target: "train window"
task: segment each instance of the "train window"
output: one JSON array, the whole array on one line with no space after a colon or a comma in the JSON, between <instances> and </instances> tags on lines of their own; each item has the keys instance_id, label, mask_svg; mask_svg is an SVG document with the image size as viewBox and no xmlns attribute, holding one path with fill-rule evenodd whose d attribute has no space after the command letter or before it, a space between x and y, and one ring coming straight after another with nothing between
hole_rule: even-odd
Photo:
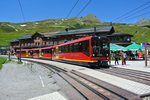
<instances>
[{"instance_id":1,"label":"train window","mask_svg":"<svg viewBox=\"0 0 150 100\"><path fill-rule=\"evenodd\" d=\"M108 48L108 43L103 43L103 48L106 49Z\"/></svg>"},{"instance_id":2,"label":"train window","mask_svg":"<svg viewBox=\"0 0 150 100\"><path fill-rule=\"evenodd\" d=\"M108 39L106 38L93 38L92 41L92 45L93 49L92 47L93 56L95 57L106 56L109 52L108 48L109 49Z\"/></svg>"},{"instance_id":3,"label":"train window","mask_svg":"<svg viewBox=\"0 0 150 100\"><path fill-rule=\"evenodd\" d=\"M33 53L32 49L31 51L28 51L29 56L30 55L34 54Z\"/></svg>"},{"instance_id":4,"label":"train window","mask_svg":"<svg viewBox=\"0 0 150 100\"><path fill-rule=\"evenodd\" d=\"M63 45L62 48L61 46L59 50L62 52L60 53L64 53L65 52L64 47Z\"/></svg>"},{"instance_id":5,"label":"train window","mask_svg":"<svg viewBox=\"0 0 150 100\"><path fill-rule=\"evenodd\" d=\"M41 53L46 53L46 50L41 50Z\"/></svg>"},{"instance_id":6,"label":"train window","mask_svg":"<svg viewBox=\"0 0 150 100\"><path fill-rule=\"evenodd\" d=\"M62 46L62 51L64 54L65 50L65 46Z\"/></svg>"},{"instance_id":7,"label":"train window","mask_svg":"<svg viewBox=\"0 0 150 100\"><path fill-rule=\"evenodd\" d=\"M26 51L21 51L21 54L26 54Z\"/></svg>"},{"instance_id":8,"label":"train window","mask_svg":"<svg viewBox=\"0 0 150 100\"><path fill-rule=\"evenodd\" d=\"M34 53L39 53L39 50L35 50Z\"/></svg>"},{"instance_id":9,"label":"train window","mask_svg":"<svg viewBox=\"0 0 150 100\"><path fill-rule=\"evenodd\" d=\"M45 50L41 50L42 53L46 53L46 51Z\"/></svg>"},{"instance_id":10,"label":"train window","mask_svg":"<svg viewBox=\"0 0 150 100\"><path fill-rule=\"evenodd\" d=\"M52 50L50 49L46 49L47 54L48 53L52 53Z\"/></svg>"},{"instance_id":11,"label":"train window","mask_svg":"<svg viewBox=\"0 0 150 100\"><path fill-rule=\"evenodd\" d=\"M21 51L16 51L16 54L19 54L20 52Z\"/></svg>"},{"instance_id":12,"label":"train window","mask_svg":"<svg viewBox=\"0 0 150 100\"><path fill-rule=\"evenodd\" d=\"M69 52L73 52L73 44L70 44L69 47Z\"/></svg>"},{"instance_id":13,"label":"train window","mask_svg":"<svg viewBox=\"0 0 150 100\"><path fill-rule=\"evenodd\" d=\"M73 52L78 52L79 50L79 43L74 43L74 47Z\"/></svg>"},{"instance_id":14,"label":"train window","mask_svg":"<svg viewBox=\"0 0 150 100\"><path fill-rule=\"evenodd\" d=\"M68 49L68 45L66 45L65 48L65 52L66 52L70 51Z\"/></svg>"},{"instance_id":15,"label":"train window","mask_svg":"<svg viewBox=\"0 0 150 100\"><path fill-rule=\"evenodd\" d=\"M89 56L89 41L83 41L81 44L81 49L83 53Z\"/></svg>"},{"instance_id":16,"label":"train window","mask_svg":"<svg viewBox=\"0 0 150 100\"><path fill-rule=\"evenodd\" d=\"M46 53L52 53L52 49L46 49Z\"/></svg>"},{"instance_id":17,"label":"train window","mask_svg":"<svg viewBox=\"0 0 150 100\"><path fill-rule=\"evenodd\" d=\"M89 55L89 41L85 41L77 43L67 45L60 47L59 48L59 52L60 50L62 54L63 53L67 52L65 53L70 52L82 52L87 55Z\"/></svg>"},{"instance_id":18,"label":"train window","mask_svg":"<svg viewBox=\"0 0 150 100\"><path fill-rule=\"evenodd\" d=\"M68 45L67 48L68 48L68 52L70 52L70 45Z\"/></svg>"},{"instance_id":19,"label":"train window","mask_svg":"<svg viewBox=\"0 0 150 100\"><path fill-rule=\"evenodd\" d=\"M58 49L59 53L62 53L62 47L59 47Z\"/></svg>"},{"instance_id":20,"label":"train window","mask_svg":"<svg viewBox=\"0 0 150 100\"><path fill-rule=\"evenodd\" d=\"M55 56L56 52L56 48L53 48L52 50L52 54L54 54Z\"/></svg>"},{"instance_id":21,"label":"train window","mask_svg":"<svg viewBox=\"0 0 150 100\"><path fill-rule=\"evenodd\" d=\"M80 52L84 51L82 50L83 46L82 48L82 43L80 42L78 46L79 51L78 49L78 51Z\"/></svg>"}]
</instances>

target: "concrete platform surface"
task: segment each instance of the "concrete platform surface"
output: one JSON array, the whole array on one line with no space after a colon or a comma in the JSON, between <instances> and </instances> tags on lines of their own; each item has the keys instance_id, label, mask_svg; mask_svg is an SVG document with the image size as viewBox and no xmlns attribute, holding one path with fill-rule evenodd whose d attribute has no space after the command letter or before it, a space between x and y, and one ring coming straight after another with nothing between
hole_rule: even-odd
<instances>
[{"instance_id":1,"label":"concrete platform surface","mask_svg":"<svg viewBox=\"0 0 150 100\"><path fill-rule=\"evenodd\" d=\"M67 100L67 99L63 97L60 93L56 92L48 94L47 94L40 96L28 99L29 100Z\"/></svg>"},{"instance_id":2,"label":"concrete platform surface","mask_svg":"<svg viewBox=\"0 0 150 100\"><path fill-rule=\"evenodd\" d=\"M134 60L136 61L132 60L134 61L126 61L126 65L122 65L121 61L119 61L119 65L115 65L115 62L113 61L111 61L111 65L114 67L118 67L128 69L138 70L139 71L150 72L150 61L147 61L147 66L145 66L145 61L144 60L138 61Z\"/></svg>"},{"instance_id":3,"label":"concrete platform surface","mask_svg":"<svg viewBox=\"0 0 150 100\"><path fill-rule=\"evenodd\" d=\"M8 64L4 64L3 67L0 71L0 100L26 100L31 98L36 97L47 94L54 93L54 94L50 96L52 97L58 94L60 95L60 94L64 96L64 98L68 98L67 97L61 90L60 87L56 84L55 80L51 77L50 77L53 73L45 68L44 68L40 65L33 63L18 64L14 63L6 63ZM37 99L40 100L44 100L42 99ZM53 99L51 100L56 100L54 99Z\"/></svg>"},{"instance_id":4,"label":"concrete platform surface","mask_svg":"<svg viewBox=\"0 0 150 100\"><path fill-rule=\"evenodd\" d=\"M74 70L78 71L84 74L87 74L88 75L96 78L109 83L113 85L117 86L124 89L139 95L149 94L150 92L150 86L137 82L126 79L119 77L104 73L91 69L75 65L72 65L59 62L50 61L46 60L32 59L31 60L39 61L37 62L43 62L49 64L51 64L58 67L66 69L69 71ZM136 68L140 70L141 70L143 66L141 66L139 65L143 63L138 62L134 63L138 65L135 66L135 64L133 68L136 69ZM126 67L125 66L131 67L129 63L129 66L127 61L127 65L123 66ZM145 72L146 71L147 71L145 67L143 68ZM150 69L149 67L148 67L147 68L149 71ZM121 68L122 66L123 65L120 65ZM118 66L119 68L119 65L117 65ZM135 67L138 66L140 67ZM132 65L132 62L131 63Z\"/></svg>"}]
</instances>

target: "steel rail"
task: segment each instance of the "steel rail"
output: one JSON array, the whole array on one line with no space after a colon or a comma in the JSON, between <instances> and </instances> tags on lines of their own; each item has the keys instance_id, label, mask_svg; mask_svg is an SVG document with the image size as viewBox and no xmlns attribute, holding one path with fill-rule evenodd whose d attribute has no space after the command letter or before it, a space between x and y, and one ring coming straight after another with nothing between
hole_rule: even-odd
<instances>
[{"instance_id":1,"label":"steel rail","mask_svg":"<svg viewBox=\"0 0 150 100\"><path fill-rule=\"evenodd\" d=\"M56 66L50 64L46 64L43 62L34 61L27 60L27 61L33 62L44 65L43 67L45 67L57 74L61 77L72 86L81 94L87 99L89 100L93 100L94 97L94 100L125 100L141 100L140 96L131 92L128 91L115 86L108 83L102 81L81 73L73 70L69 72L67 70L59 68ZM90 84L87 84L88 83ZM91 84L93 85L90 85ZM116 99L113 99L114 98Z\"/></svg>"},{"instance_id":2,"label":"steel rail","mask_svg":"<svg viewBox=\"0 0 150 100\"><path fill-rule=\"evenodd\" d=\"M90 76L88 76L84 74L73 70L73 72L71 72L87 80L92 82L97 85L111 92L112 93L113 93L125 99L126 100L141 100L140 96L129 91L122 89L111 84L105 82L97 79Z\"/></svg>"},{"instance_id":3,"label":"steel rail","mask_svg":"<svg viewBox=\"0 0 150 100\"><path fill-rule=\"evenodd\" d=\"M138 77L132 77L132 76L127 74L117 73L112 71L104 70L98 70L98 71L109 74L119 77L127 79L138 82L148 85L150 85L150 81L143 79L142 79Z\"/></svg>"}]
</instances>

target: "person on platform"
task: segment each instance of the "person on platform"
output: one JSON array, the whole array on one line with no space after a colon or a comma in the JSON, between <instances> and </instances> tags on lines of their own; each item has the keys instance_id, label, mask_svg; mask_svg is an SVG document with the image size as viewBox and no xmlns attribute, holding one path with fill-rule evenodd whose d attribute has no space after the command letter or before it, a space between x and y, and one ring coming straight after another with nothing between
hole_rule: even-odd
<instances>
[{"instance_id":1,"label":"person on platform","mask_svg":"<svg viewBox=\"0 0 150 100\"><path fill-rule=\"evenodd\" d=\"M127 54L124 52L122 52L122 65L126 65Z\"/></svg>"},{"instance_id":2,"label":"person on platform","mask_svg":"<svg viewBox=\"0 0 150 100\"><path fill-rule=\"evenodd\" d=\"M119 61L119 53L117 52L116 51L114 55L115 61L115 65L118 64L119 65L118 59Z\"/></svg>"}]
</instances>

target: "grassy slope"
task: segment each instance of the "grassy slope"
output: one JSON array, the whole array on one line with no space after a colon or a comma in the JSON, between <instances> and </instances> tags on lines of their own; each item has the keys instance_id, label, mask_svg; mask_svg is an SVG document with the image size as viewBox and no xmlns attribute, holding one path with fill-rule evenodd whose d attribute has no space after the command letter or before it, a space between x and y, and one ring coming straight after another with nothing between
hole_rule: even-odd
<instances>
[{"instance_id":1,"label":"grassy slope","mask_svg":"<svg viewBox=\"0 0 150 100\"><path fill-rule=\"evenodd\" d=\"M132 40L140 43L143 42L150 42L150 28L145 27L141 27L134 25L114 25L115 31L118 32L126 33L130 34L134 36L132 39Z\"/></svg>"},{"instance_id":2,"label":"grassy slope","mask_svg":"<svg viewBox=\"0 0 150 100\"><path fill-rule=\"evenodd\" d=\"M2 67L2 63L3 65L6 61L6 58L0 58L0 70Z\"/></svg>"},{"instance_id":3,"label":"grassy slope","mask_svg":"<svg viewBox=\"0 0 150 100\"><path fill-rule=\"evenodd\" d=\"M35 22L19 23L0 23L0 46L8 46L10 40L15 39L27 34L33 34L36 32L48 32L63 31L66 29L64 28L75 29L84 28L88 28L96 26L103 25L103 23L97 19L94 15L90 15L80 18L61 19L54 19L39 21ZM126 33L134 35L133 40L137 42L150 42L150 28L140 27L139 27L135 25L127 25L115 24L114 27L116 32L119 32Z\"/></svg>"}]
</instances>

